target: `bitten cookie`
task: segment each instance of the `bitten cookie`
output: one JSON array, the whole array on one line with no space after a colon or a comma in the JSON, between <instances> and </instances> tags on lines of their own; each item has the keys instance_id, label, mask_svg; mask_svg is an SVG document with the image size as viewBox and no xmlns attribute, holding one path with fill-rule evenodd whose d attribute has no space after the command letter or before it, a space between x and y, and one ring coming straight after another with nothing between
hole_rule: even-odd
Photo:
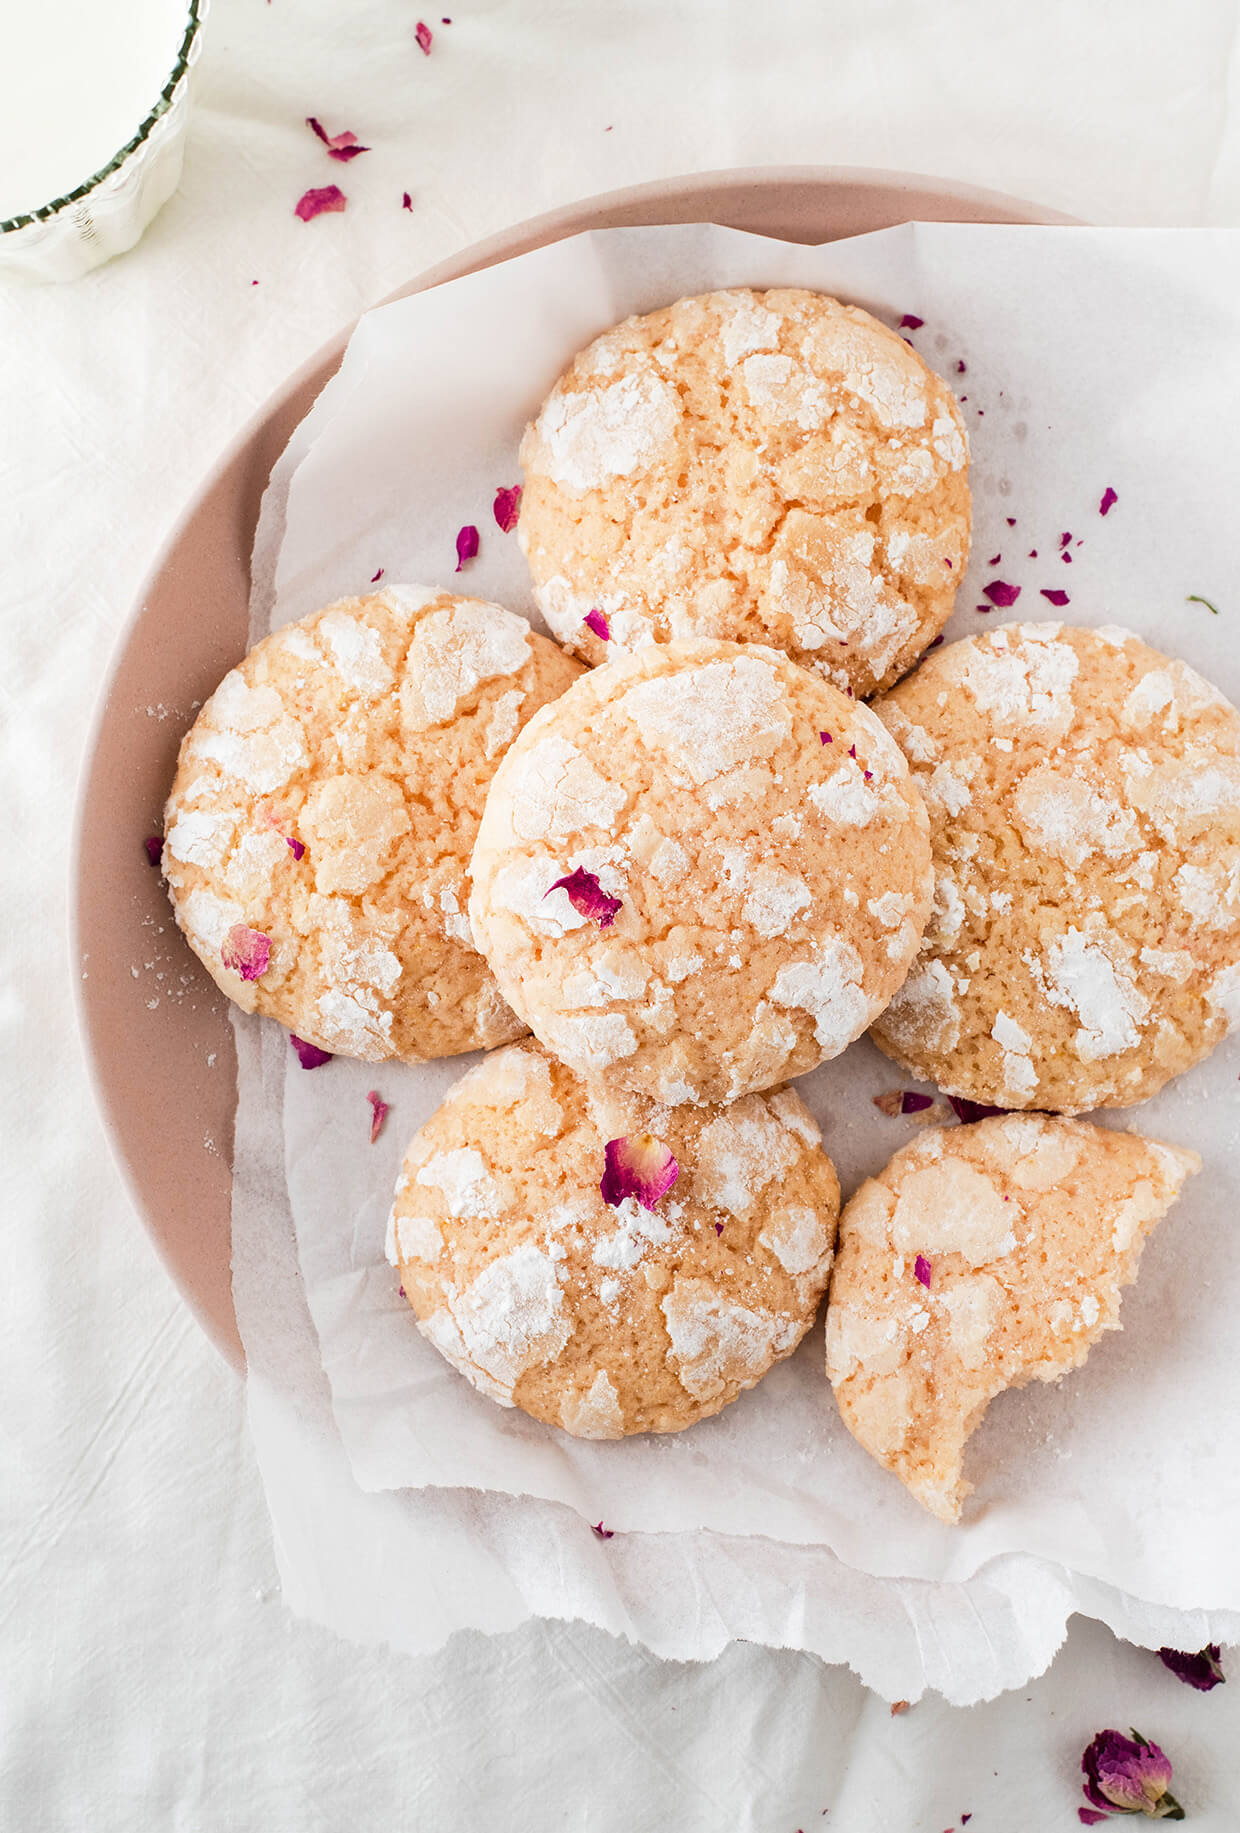
<instances>
[{"instance_id":1,"label":"bitten cookie","mask_svg":"<svg viewBox=\"0 0 1240 1833\"><path fill-rule=\"evenodd\" d=\"M413 587L396 587L341 602L265 638L220 684L185 737L165 817L163 864L177 921L217 984L243 1009L276 1018L303 1039L334 1053L370 1059L424 1060L510 1040L525 1028L504 1003L472 940L466 915L467 863L491 776L502 752L533 712L563 691L582 670L522 619L494 605Z\"/></svg>"},{"instance_id":2,"label":"bitten cookie","mask_svg":"<svg viewBox=\"0 0 1240 1833\"><path fill-rule=\"evenodd\" d=\"M671 1103L727 1101L806 1070L846 1048L892 996L915 953L932 893L926 816L898 748L868 710L764 647L704 642L651 647L587 675L530 722L495 774L473 856L470 924L505 997L540 1039L571 1068Z\"/></svg>"},{"instance_id":3,"label":"bitten cookie","mask_svg":"<svg viewBox=\"0 0 1240 1833\"><path fill-rule=\"evenodd\" d=\"M390 1220L388 1250L425 1337L484 1394L582 1438L611 1439L638 1432L674 1432L720 1410L794 1348L812 1322L829 1275L838 1211L838 1181L811 1116L791 1089L750 1097L725 1110L669 1109L583 1083L531 1040L494 1053L462 1079L408 1148Z\"/></svg>"},{"instance_id":4,"label":"bitten cookie","mask_svg":"<svg viewBox=\"0 0 1240 1833\"><path fill-rule=\"evenodd\" d=\"M1205 1056L1240 1017L1240 715L1198 674L1116 628L1081 630L1048 623L1010 626L942 648L874 709L904 750L930 812L936 879L935 905L919 958L907 981L875 1026L874 1038L889 1055L951 1093L988 1104L1072 1112L1136 1103Z\"/></svg>"},{"instance_id":5,"label":"bitten cookie","mask_svg":"<svg viewBox=\"0 0 1240 1833\"><path fill-rule=\"evenodd\" d=\"M690 298L613 328L581 352L556 384L520 446L525 482L518 533L534 579L534 595L555 635L593 664L651 641L708 637L768 643L842 688L866 696L904 673L945 624L968 557L970 518L965 432L953 394L900 337L857 308L807 290L735 290Z\"/></svg>"},{"instance_id":6,"label":"bitten cookie","mask_svg":"<svg viewBox=\"0 0 1240 1833\"><path fill-rule=\"evenodd\" d=\"M1118 1329L1121 1288L1135 1280L1144 1240L1201 1163L1195 1153L1080 1122L1030 1115L1013 1115L924 1134L897 1153L878 1177L863 1184L844 1209L827 1314L827 1369L845 1425L861 1445L902 1481L916 1499L943 1521L955 1521L972 1486L961 1478L964 1447L994 1395L1033 1380L1052 1381L1081 1364L1104 1330Z\"/></svg>"}]
</instances>

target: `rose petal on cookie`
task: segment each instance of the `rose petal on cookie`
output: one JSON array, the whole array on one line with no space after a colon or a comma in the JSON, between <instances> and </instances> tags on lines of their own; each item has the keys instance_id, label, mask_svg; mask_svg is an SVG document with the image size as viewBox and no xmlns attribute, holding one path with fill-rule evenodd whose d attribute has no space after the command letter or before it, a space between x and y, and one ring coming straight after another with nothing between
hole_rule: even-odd
<instances>
[{"instance_id":1,"label":"rose petal on cookie","mask_svg":"<svg viewBox=\"0 0 1240 1833\"><path fill-rule=\"evenodd\" d=\"M371 1118L369 1132L369 1140L372 1145L377 1141L390 1108L390 1104L383 1100L376 1090L372 1090L367 1093L366 1098L371 1108Z\"/></svg>"},{"instance_id":2,"label":"rose petal on cookie","mask_svg":"<svg viewBox=\"0 0 1240 1833\"><path fill-rule=\"evenodd\" d=\"M1059 544L1060 548L1065 548L1070 545L1072 538L1071 530L1060 533L1059 540Z\"/></svg>"},{"instance_id":3,"label":"rose petal on cookie","mask_svg":"<svg viewBox=\"0 0 1240 1833\"><path fill-rule=\"evenodd\" d=\"M603 641L610 641L610 628L608 620L601 609L593 608L586 615L583 621L588 628Z\"/></svg>"},{"instance_id":4,"label":"rose petal on cookie","mask_svg":"<svg viewBox=\"0 0 1240 1833\"><path fill-rule=\"evenodd\" d=\"M508 487L501 487L497 489L493 505L493 513L495 521L502 532L510 532L516 527L519 515L519 508L522 495L522 485Z\"/></svg>"},{"instance_id":5,"label":"rose petal on cookie","mask_svg":"<svg viewBox=\"0 0 1240 1833\"><path fill-rule=\"evenodd\" d=\"M402 208L411 212L413 208L411 194L406 191L402 193Z\"/></svg>"},{"instance_id":6,"label":"rose petal on cookie","mask_svg":"<svg viewBox=\"0 0 1240 1833\"><path fill-rule=\"evenodd\" d=\"M575 911L580 915L594 921L601 930L610 927L622 906L622 900L611 896L603 891L596 875L578 867L571 873L555 881L544 895L549 896L557 889L564 889Z\"/></svg>"},{"instance_id":7,"label":"rose petal on cookie","mask_svg":"<svg viewBox=\"0 0 1240 1833\"><path fill-rule=\"evenodd\" d=\"M1116 492L1111 486L1107 486L1099 503L1099 514L1103 516L1107 515L1112 507L1118 502L1118 497Z\"/></svg>"},{"instance_id":8,"label":"rose petal on cookie","mask_svg":"<svg viewBox=\"0 0 1240 1833\"><path fill-rule=\"evenodd\" d=\"M292 853L294 860L300 862L306 851L305 843L297 837L287 836L285 842Z\"/></svg>"},{"instance_id":9,"label":"rose petal on cookie","mask_svg":"<svg viewBox=\"0 0 1240 1833\"><path fill-rule=\"evenodd\" d=\"M989 599L995 608L1010 608L1020 596L1021 587L1002 581L993 581L982 588L983 595Z\"/></svg>"},{"instance_id":10,"label":"rose petal on cookie","mask_svg":"<svg viewBox=\"0 0 1240 1833\"><path fill-rule=\"evenodd\" d=\"M260 978L269 966L272 946L270 937L243 924L234 924L226 934L221 951L221 960L226 968L239 974L242 980L252 982Z\"/></svg>"},{"instance_id":11,"label":"rose petal on cookie","mask_svg":"<svg viewBox=\"0 0 1240 1833\"><path fill-rule=\"evenodd\" d=\"M385 570L383 567L379 567L375 574L372 577L370 583L377 583L383 576Z\"/></svg>"},{"instance_id":12,"label":"rose petal on cookie","mask_svg":"<svg viewBox=\"0 0 1240 1833\"><path fill-rule=\"evenodd\" d=\"M913 1091L902 1092L900 1112L904 1115L914 1114L930 1108L933 1104L933 1097Z\"/></svg>"},{"instance_id":13,"label":"rose petal on cookie","mask_svg":"<svg viewBox=\"0 0 1240 1833\"><path fill-rule=\"evenodd\" d=\"M149 864L153 867L160 867L164 842L162 835L151 835L144 840L144 848Z\"/></svg>"},{"instance_id":14,"label":"rose petal on cookie","mask_svg":"<svg viewBox=\"0 0 1240 1833\"><path fill-rule=\"evenodd\" d=\"M313 1070L332 1060L332 1054L294 1034L290 1034L290 1043L297 1055L302 1069Z\"/></svg>"},{"instance_id":15,"label":"rose petal on cookie","mask_svg":"<svg viewBox=\"0 0 1240 1833\"><path fill-rule=\"evenodd\" d=\"M307 222L324 213L344 211L348 198L335 184L324 187L311 188L302 195L295 207L295 213L300 220Z\"/></svg>"},{"instance_id":16,"label":"rose petal on cookie","mask_svg":"<svg viewBox=\"0 0 1240 1833\"><path fill-rule=\"evenodd\" d=\"M968 1099L949 1095L948 1101L958 1120L963 1124L969 1124L987 1118L1005 1113L1009 1111L1000 1107L978 1103Z\"/></svg>"},{"instance_id":17,"label":"rose petal on cookie","mask_svg":"<svg viewBox=\"0 0 1240 1833\"><path fill-rule=\"evenodd\" d=\"M1041 589L1040 595L1044 597L1048 602L1057 607L1061 608L1069 604L1070 600L1067 592L1061 589Z\"/></svg>"},{"instance_id":18,"label":"rose petal on cookie","mask_svg":"<svg viewBox=\"0 0 1240 1833\"><path fill-rule=\"evenodd\" d=\"M419 47L426 56L430 55L434 35L424 21L418 21L415 30L415 38Z\"/></svg>"},{"instance_id":19,"label":"rose petal on cookie","mask_svg":"<svg viewBox=\"0 0 1240 1833\"><path fill-rule=\"evenodd\" d=\"M608 1530L600 1519L600 1523L592 1524L591 1532L598 1538L602 1540L608 1540L614 1536L614 1530Z\"/></svg>"},{"instance_id":20,"label":"rose petal on cookie","mask_svg":"<svg viewBox=\"0 0 1240 1833\"><path fill-rule=\"evenodd\" d=\"M1157 1651L1163 1664L1182 1681L1197 1690L1208 1691L1227 1680L1221 1665L1221 1650L1219 1645L1211 1644L1194 1654L1163 1647Z\"/></svg>"},{"instance_id":21,"label":"rose petal on cookie","mask_svg":"<svg viewBox=\"0 0 1240 1833\"><path fill-rule=\"evenodd\" d=\"M645 1133L610 1140L605 1144L605 1170L599 1186L604 1201L615 1208L632 1196L643 1209L652 1210L674 1185L679 1174L678 1162L668 1147L653 1135Z\"/></svg>"},{"instance_id":22,"label":"rose petal on cookie","mask_svg":"<svg viewBox=\"0 0 1240 1833\"><path fill-rule=\"evenodd\" d=\"M966 363L962 360L958 360L955 366L956 373L961 374L966 373L967 368Z\"/></svg>"},{"instance_id":23,"label":"rose petal on cookie","mask_svg":"<svg viewBox=\"0 0 1240 1833\"><path fill-rule=\"evenodd\" d=\"M986 564L992 567L1001 564L1001 554L997 554L991 559Z\"/></svg>"},{"instance_id":24,"label":"rose petal on cookie","mask_svg":"<svg viewBox=\"0 0 1240 1833\"><path fill-rule=\"evenodd\" d=\"M916 330L924 325L924 319L918 316L905 313L900 320L900 328Z\"/></svg>"},{"instance_id":25,"label":"rose petal on cookie","mask_svg":"<svg viewBox=\"0 0 1240 1833\"><path fill-rule=\"evenodd\" d=\"M833 735L827 731L819 731L820 742L823 744L829 744L834 742Z\"/></svg>"},{"instance_id":26,"label":"rose petal on cookie","mask_svg":"<svg viewBox=\"0 0 1240 1833\"><path fill-rule=\"evenodd\" d=\"M455 571L460 572L465 564L477 556L479 549L479 531L475 525L464 525L458 532L456 539L457 564Z\"/></svg>"},{"instance_id":27,"label":"rose petal on cookie","mask_svg":"<svg viewBox=\"0 0 1240 1833\"><path fill-rule=\"evenodd\" d=\"M914 1267L915 1277L927 1289L931 1286L932 1272L932 1263L922 1254L918 1254L915 1259Z\"/></svg>"}]
</instances>

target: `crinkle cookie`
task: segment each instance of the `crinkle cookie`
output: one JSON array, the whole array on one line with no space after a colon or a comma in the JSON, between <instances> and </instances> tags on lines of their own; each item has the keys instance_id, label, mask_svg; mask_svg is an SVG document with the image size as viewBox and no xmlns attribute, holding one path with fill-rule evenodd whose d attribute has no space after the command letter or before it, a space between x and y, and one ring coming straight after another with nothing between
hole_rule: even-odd
<instances>
[{"instance_id":1,"label":"crinkle cookie","mask_svg":"<svg viewBox=\"0 0 1240 1833\"><path fill-rule=\"evenodd\" d=\"M726 1101L809 1069L857 1037L900 985L917 947L932 893L926 815L898 748L870 711L765 647L704 642L651 647L588 674L529 723L495 774L472 860L471 924L505 997L545 1045L572 1068L669 1103Z\"/></svg>"},{"instance_id":2,"label":"crinkle cookie","mask_svg":"<svg viewBox=\"0 0 1240 1833\"><path fill-rule=\"evenodd\" d=\"M792 1351L812 1323L828 1279L838 1214L839 1184L809 1112L791 1089L751 1096L725 1109L670 1109L582 1082L530 1040L492 1054L462 1079L410 1144L397 1187L387 1247L424 1336L484 1394L582 1438L611 1439L638 1432L674 1432L719 1411Z\"/></svg>"},{"instance_id":3,"label":"crinkle cookie","mask_svg":"<svg viewBox=\"0 0 1240 1833\"><path fill-rule=\"evenodd\" d=\"M951 1093L995 1106L1075 1112L1139 1102L1203 1057L1240 1018L1240 718L1232 706L1185 663L1167 659L1121 629L1076 630L1053 623L1011 625L940 649L874 709L904 750L930 812L936 880L935 904L920 956L906 983L875 1026L874 1038L889 1055Z\"/></svg>"},{"instance_id":4,"label":"crinkle cookie","mask_svg":"<svg viewBox=\"0 0 1240 1833\"><path fill-rule=\"evenodd\" d=\"M650 641L710 637L770 644L839 686L866 696L904 674L944 625L968 557L970 520L966 436L954 395L902 339L862 310L807 290L735 290L688 298L610 330L574 358L522 440L524 490L518 534L533 575L535 597L555 635L593 664Z\"/></svg>"},{"instance_id":5,"label":"crinkle cookie","mask_svg":"<svg viewBox=\"0 0 1240 1833\"><path fill-rule=\"evenodd\" d=\"M955 1521L972 1486L961 1478L964 1447L994 1395L1032 1380L1053 1381L1080 1365L1103 1332L1119 1328L1120 1290L1135 1279L1144 1241L1201 1163L1195 1153L1078 1121L1018 1114L923 1134L896 1154L877 1178L864 1183L843 1210L827 1315L827 1370L844 1422L855 1438L941 1520Z\"/></svg>"},{"instance_id":6,"label":"crinkle cookie","mask_svg":"<svg viewBox=\"0 0 1240 1833\"><path fill-rule=\"evenodd\" d=\"M497 606L413 586L392 588L331 606L266 638L222 681L186 735L166 812L163 863L177 921L217 984L243 1009L276 1018L303 1039L331 1052L368 1059L422 1060L507 1041L523 1031L472 943L466 911L468 858L495 763L527 718L569 685L581 668L520 618Z\"/></svg>"}]
</instances>

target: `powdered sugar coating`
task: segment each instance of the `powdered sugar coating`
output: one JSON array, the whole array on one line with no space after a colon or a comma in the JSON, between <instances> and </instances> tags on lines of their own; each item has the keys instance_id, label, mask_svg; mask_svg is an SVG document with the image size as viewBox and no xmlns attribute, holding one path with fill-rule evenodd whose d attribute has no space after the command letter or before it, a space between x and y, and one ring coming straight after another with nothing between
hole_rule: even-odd
<instances>
[{"instance_id":1,"label":"powdered sugar coating","mask_svg":"<svg viewBox=\"0 0 1240 1833\"><path fill-rule=\"evenodd\" d=\"M271 635L224 678L186 736L165 816L164 869L178 921L213 977L242 1008L278 1018L303 1039L335 1054L415 1061L505 1041L522 1031L472 942L467 916L467 861L496 756L523 722L581 673L578 666L516 616L496 606L427 589L397 586L335 605ZM260 979L246 983L219 959L224 935L237 923L271 936L271 960Z\"/></svg>"},{"instance_id":2,"label":"powdered sugar coating","mask_svg":"<svg viewBox=\"0 0 1240 1833\"><path fill-rule=\"evenodd\" d=\"M601 1075L669 1103L729 1101L810 1067L847 1047L894 992L917 947L931 899L925 815L901 754L869 711L774 652L755 645L699 643L653 646L586 676L529 724L497 770L472 861L471 925L506 997L546 1045L582 1075ZM588 871L618 907L609 926L570 920L567 896L550 888L575 871ZM817 735L829 727L838 740L825 748Z\"/></svg>"},{"instance_id":3,"label":"powdered sugar coating","mask_svg":"<svg viewBox=\"0 0 1240 1833\"><path fill-rule=\"evenodd\" d=\"M615 1438L630 1433L675 1431L722 1408L794 1348L812 1321L830 1272L838 1208L838 1183L811 1118L791 1089L748 1098L732 1109L662 1108L638 1096L584 1084L531 1039L494 1053L463 1078L409 1146L393 1204L387 1249L424 1334L482 1393L583 1438ZM651 1211L630 1198L612 1208L599 1192L607 1141L649 1132L667 1144L681 1169L676 1183Z\"/></svg>"},{"instance_id":4,"label":"powdered sugar coating","mask_svg":"<svg viewBox=\"0 0 1240 1833\"><path fill-rule=\"evenodd\" d=\"M939 650L874 709L905 752L930 814L937 886L935 908L910 978L874 1027L877 1042L915 1074L937 1081L947 1092L987 1104L1078 1112L1140 1101L1207 1054L1228 1028L1223 1003L1210 992L1240 961L1240 715L1200 676L1122 631L1086 631L1049 623L1003 627Z\"/></svg>"},{"instance_id":5,"label":"powdered sugar coating","mask_svg":"<svg viewBox=\"0 0 1240 1833\"><path fill-rule=\"evenodd\" d=\"M857 1191L841 1215L838 1253L827 1316L827 1368L845 1424L862 1445L898 1476L917 1500L945 1521L955 1521L971 1485L961 1477L965 1444L995 1394L1031 1380L1055 1381L1080 1364L1102 1332L1118 1328L1121 1290L1135 1278L1144 1239L1201 1163L1194 1153L1078 1121L1014 1114L918 1137ZM915 1256L931 1265L929 1285L915 1275Z\"/></svg>"},{"instance_id":6,"label":"powdered sugar coating","mask_svg":"<svg viewBox=\"0 0 1240 1833\"><path fill-rule=\"evenodd\" d=\"M525 482L518 536L532 569L536 601L557 637L593 663L647 643L710 637L772 644L833 683L864 696L901 675L941 630L968 559L970 513L965 428L951 391L900 338L862 310L805 290L733 290L685 299L614 328L580 353L557 382L521 444ZM595 609L608 619L606 643L584 621Z\"/></svg>"}]
</instances>

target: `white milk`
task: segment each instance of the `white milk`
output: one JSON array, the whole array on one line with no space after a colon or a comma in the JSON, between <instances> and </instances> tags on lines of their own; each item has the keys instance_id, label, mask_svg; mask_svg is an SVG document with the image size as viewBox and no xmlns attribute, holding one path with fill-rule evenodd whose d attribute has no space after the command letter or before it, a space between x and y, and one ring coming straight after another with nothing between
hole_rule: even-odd
<instances>
[{"instance_id":1,"label":"white milk","mask_svg":"<svg viewBox=\"0 0 1240 1833\"><path fill-rule=\"evenodd\" d=\"M0 220L31 212L80 187L102 169L132 139L157 102L170 77L188 23L188 0L0 0Z\"/></svg>"}]
</instances>

